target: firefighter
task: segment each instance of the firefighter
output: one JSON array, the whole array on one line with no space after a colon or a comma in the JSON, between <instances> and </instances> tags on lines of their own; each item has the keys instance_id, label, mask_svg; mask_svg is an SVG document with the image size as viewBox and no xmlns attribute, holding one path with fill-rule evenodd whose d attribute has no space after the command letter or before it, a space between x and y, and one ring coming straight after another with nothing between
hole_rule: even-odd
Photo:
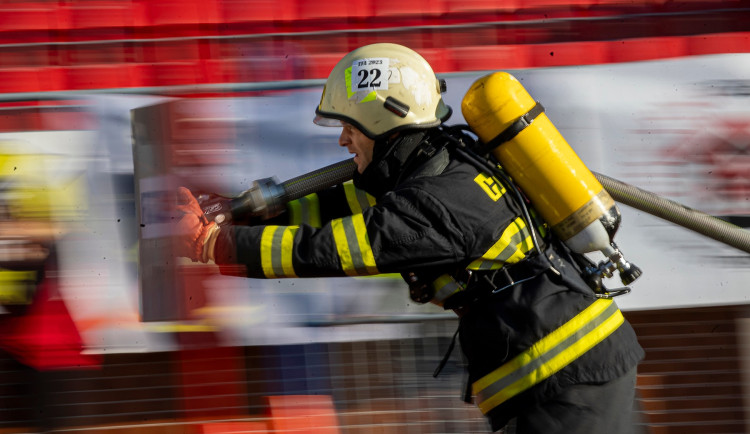
<instances>
[{"instance_id":1,"label":"firefighter","mask_svg":"<svg viewBox=\"0 0 750 434\"><path fill-rule=\"evenodd\" d=\"M206 221L195 198L183 187L180 253L194 261L244 265L248 278L359 276L400 272L408 283L412 299L422 302L430 301L459 314L458 341L467 360L470 390L466 394L486 416L493 431L512 425L520 433L632 433L638 430L634 412L636 367L644 355L633 330L612 299L599 297L583 280L580 260L524 208L525 204L514 192L514 186L460 150L471 146L473 136L460 128L444 124L452 112L440 96L445 87L422 56L401 45L382 43L360 47L344 57L332 71L326 83L314 121L317 125L341 127L339 145L347 148L357 166L352 185L343 184L291 204L281 221L250 226L230 225L220 227Z\"/></svg>"}]
</instances>

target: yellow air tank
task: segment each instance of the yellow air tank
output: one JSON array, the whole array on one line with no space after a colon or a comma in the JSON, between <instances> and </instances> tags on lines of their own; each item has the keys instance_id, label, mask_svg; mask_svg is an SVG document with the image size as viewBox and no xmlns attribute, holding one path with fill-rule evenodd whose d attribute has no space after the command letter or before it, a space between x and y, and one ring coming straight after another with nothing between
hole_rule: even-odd
<instances>
[{"instance_id":1,"label":"yellow air tank","mask_svg":"<svg viewBox=\"0 0 750 434\"><path fill-rule=\"evenodd\" d=\"M505 72L494 72L475 81L462 101L463 116L472 130L485 145L485 151L492 153L529 199L534 207L558 236L574 251L581 253L600 251L607 257L619 263L626 264L612 241L620 221L620 214L613 199L573 150L545 114L542 107L533 99L516 78Z\"/></svg>"}]
</instances>

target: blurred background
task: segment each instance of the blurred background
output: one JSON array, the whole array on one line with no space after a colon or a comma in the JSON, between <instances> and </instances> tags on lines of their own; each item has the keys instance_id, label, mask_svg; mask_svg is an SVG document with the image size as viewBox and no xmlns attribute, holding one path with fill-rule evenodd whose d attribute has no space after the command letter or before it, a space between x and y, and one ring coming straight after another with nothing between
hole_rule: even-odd
<instances>
[{"instance_id":1,"label":"blurred background","mask_svg":"<svg viewBox=\"0 0 750 434\"><path fill-rule=\"evenodd\" d=\"M750 12L747 1L655 0L384 0L320 1L286 0L1 0L0 5L0 432L214 433L263 432L461 433L490 431L477 408L460 400L465 381L460 351L454 351L440 376L431 377L458 326L454 315L432 305L414 305L402 280L389 276L368 278L257 280L223 276L212 266L176 261L155 242L170 230L163 222L165 194L178 185L232 195L269 176L282 181L351 157L337 145L338 130L314 126L312 120L327 74L345 53L370 42L397 42L420 52L449 86L444 98L455 110L449 124L463 123L459 103L473 81L490 71L505 70L518 77L589 168L744 227L750 226ZM644 422L652 433L750 433L750 255L627 206L620 206L624 221L615 238L628 259L645 270L630 294L617 300L648 352L637 377Z\"/></svg>"}]
</instances>

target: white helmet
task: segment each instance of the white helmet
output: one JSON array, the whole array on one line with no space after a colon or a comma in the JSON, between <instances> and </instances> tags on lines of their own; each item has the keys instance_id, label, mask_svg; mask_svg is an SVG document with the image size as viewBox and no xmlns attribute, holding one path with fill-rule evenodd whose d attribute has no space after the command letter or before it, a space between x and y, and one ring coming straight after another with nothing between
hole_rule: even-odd
<instances>
[{"instance_id":1,"label":"white helmet","mask_svg":"<svg viewBox=\"0 0 750 434\"><path fill-rule=\"evenodd\" d=\"M355 49L340 60L329 76L323 91L314 122L324 126L341 126L341 121L346 122L356 127L371 139L377 139L402 129L411 128L431 128L439 125L451 115L451 109L442 101L441 94L444 90L444 81L438 80L428 62L416 52L404 46L388 43L377 43Z\"/></svg>"}]
</instances>

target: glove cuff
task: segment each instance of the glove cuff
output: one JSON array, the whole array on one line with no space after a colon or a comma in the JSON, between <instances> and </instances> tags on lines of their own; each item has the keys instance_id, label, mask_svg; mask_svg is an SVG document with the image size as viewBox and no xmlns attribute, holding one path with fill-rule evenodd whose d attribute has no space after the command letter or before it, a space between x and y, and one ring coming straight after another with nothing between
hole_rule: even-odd
<instances>
[{"instance_id":1,"label":"glove cuff","mask_svg":"<svg viewBox=\"0 0 750 434\"><path fill-rule=\"evenodd\" d=\"M211 224L208 228L203 242L201 255L200 257L202 262L206 263L210 261L215 261L214 252L215 245L219 234L220 230L219 226L215 224Z\"/></svg>"}]
</instances>

